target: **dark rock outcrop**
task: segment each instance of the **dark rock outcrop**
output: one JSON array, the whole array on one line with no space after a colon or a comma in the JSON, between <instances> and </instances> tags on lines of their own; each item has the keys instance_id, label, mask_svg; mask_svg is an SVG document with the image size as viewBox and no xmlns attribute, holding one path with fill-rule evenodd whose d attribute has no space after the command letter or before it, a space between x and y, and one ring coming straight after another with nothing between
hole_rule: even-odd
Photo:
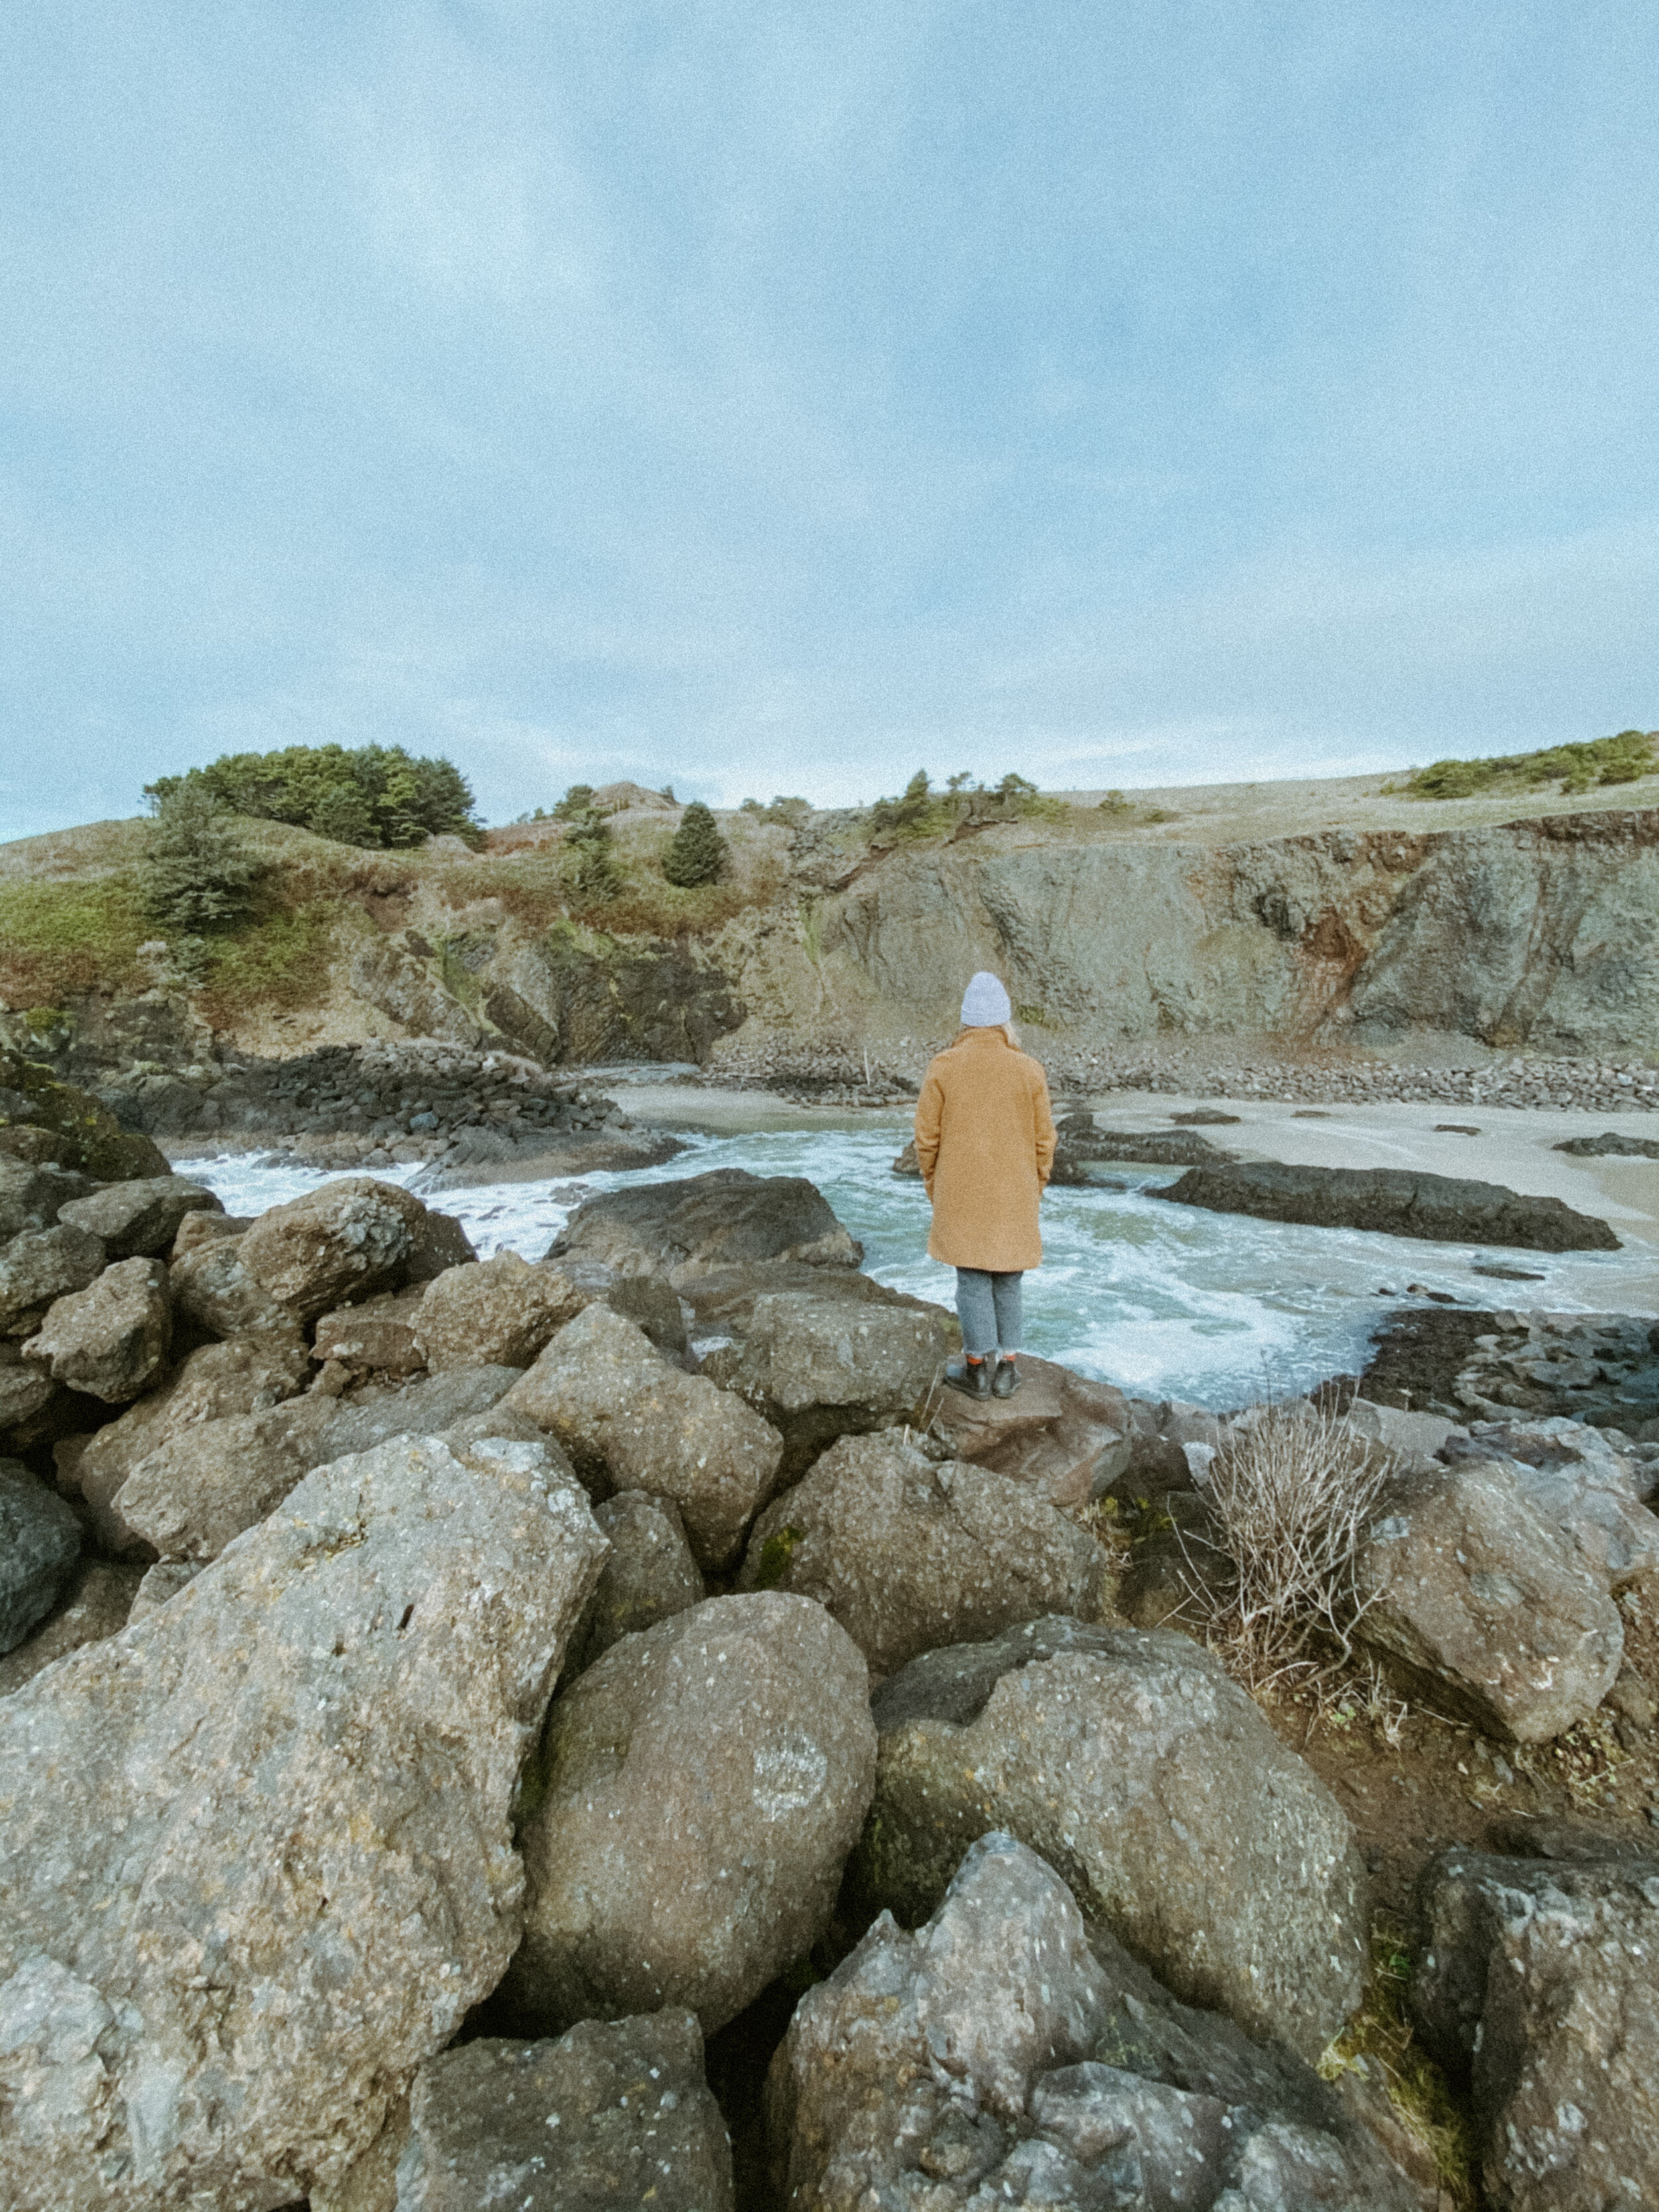
<instances>
[{"instance_id":1,"label":"dark rock outcrop","mask_svg":"<svg viewBox=\"0 0 1659 2212\"><path fill-rule=\"evenodd\" d=\"M1518 1194L1498 1185L1399 1169L1337 1169L1262 1162L1192 1169L1176 1183L1147 1194L1177 1203L1285 1223L1356 1230L1437 1242L1508 1246L1553 1252L1620 1249L1619 1241L1606 1222L1577 1212L1555 1198Z\"/></svg>"},{"instance_id":2,"label":"dark rock outcrop","mask_svg":"<svg viewBox=\"0 0 1659 2212\"><path fill-rule=\"evenodd\" d=\"M781 1259L801 1260L826 1267L857 1267L863 1254L814 1185L804 1177L760 1177L734 1168L690 1177L612 1191L582 1205L550 1249L549 1258L596 1258L620 1272L665 1273L675 1284L714 1269Z\"/></svg>"}]
</instances>

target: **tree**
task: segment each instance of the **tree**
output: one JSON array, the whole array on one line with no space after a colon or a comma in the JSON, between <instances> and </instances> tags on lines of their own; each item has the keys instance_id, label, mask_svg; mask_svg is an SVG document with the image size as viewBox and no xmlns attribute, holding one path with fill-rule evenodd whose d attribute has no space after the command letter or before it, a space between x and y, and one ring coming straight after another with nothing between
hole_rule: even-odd
<instances>
[{"instance_id":1,"label":"tree","mask_svg":"<svg viewBox=\"0 0 1659 2212\"><path fill-rule=\"evenodd\" d=\"M430 836L454 833L475 842L483 836L473 812L473 792L453 764L444 757L412 757L403 747L371 745L351 750L332 744L319 747L294 746L269 753L228 755L181 776L162 777L145 789L151 800L161 803L186 784L198 785L230 811L301 826L336 842L380 848L404 848L422 844Z\"/></svg>"},{"instance_id":2,"label":"tree","mask_svg":"<svg viewBox=\"0 0 1659 2212\"><path fill-rule=\"evenodd\" d=\"M571 787L553 809L553 815L565 823L564 846L566 878L572 890L590 900L602 900L613 896L621 886L614 857L611 833L605 816L593 805L594 788L583 783Z\"/></svg>"},{"instance_id":3,"label":"tree","mask_svg":"<svg viewBox=\"0 0 1659 2212\"><path fill-rule=\"evenodd\" d=\"M663 860L663 873L671 884L689 888L716 879L726 866L727 848L709 809L702 802L690 802Z\"/></svg>"},{"instance_id":4,"label":"tree","mask_svg":"<svg viewBox=\"0 0 1659 2212\"><path fill-rule=\"evenodd\" d=\"M233 815L216 799L204 781L186 777L157 800L141 867L142 896L147 913L167 929L186 934L238 920L251 908L253 889L263 870Z\"/></svg>"}]
</instances>

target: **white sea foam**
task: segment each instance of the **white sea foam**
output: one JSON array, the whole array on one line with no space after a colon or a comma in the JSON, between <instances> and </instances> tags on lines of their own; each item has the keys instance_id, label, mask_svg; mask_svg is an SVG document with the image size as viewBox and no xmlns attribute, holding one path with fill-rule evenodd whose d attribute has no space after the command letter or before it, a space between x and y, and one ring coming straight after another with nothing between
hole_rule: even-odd
<instances>
[{"instance_id":1,"label":"white sea foam","mask_svg":"<svg viewBox=\"0 0 1659 2212\"><path fill-rule=\"evenodd\" d=\"M1144 1395L1181 1397L1219 1409L1358 1368L1387 1302L1379 1289L1403 1297L1408 1282L1482 1304L1583 1310L1620 1310L1622 1287L1652 1275L1652 1251L1548 1255L1425 1243L1357 1232L1279 1224L1170 1205L1144 1194L1169 1179L1169 1170L1112 1170L1128 1188L1051 1190L1043 1201L1044 1267L1025 1279L1028 1349ZM930 1210L919 1182L892 1176L890 1164L904 1133L880 1124L851 1130L791 1130L688 1139L686 1151L664 1167L442 1192L432 1200L460 1218L483 1257L507 1248L538 1259L583 1199L606 1189L728 1167L809 1176L866 1249L866 1267L881 1280L917 1296L949 1303L954 1272L925 1256ZM334 1178L315 1170L228 1158L179 1163L179 1171L212 1188L233 1213L252 1214ZM1471 1263L1483 1259L1527 1267L1545 1279L1516 1285L1471 1276ZM382 1170L383 1177L421 1188L418 1169Z\"/></svg>"}]
</instances>

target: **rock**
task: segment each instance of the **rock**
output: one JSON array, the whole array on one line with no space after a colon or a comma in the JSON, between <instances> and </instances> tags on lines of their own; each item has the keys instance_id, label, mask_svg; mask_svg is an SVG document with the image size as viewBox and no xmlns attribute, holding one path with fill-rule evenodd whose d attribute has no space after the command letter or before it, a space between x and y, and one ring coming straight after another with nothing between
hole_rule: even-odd
<instances>
[{"instance_id":1,"label":"rock","mask_svg":"<svg viewBox=\"0 0 1659 2212\"><path fill-rule=\"evenodd\" d=\"M265 1410L185 1427L133 1466L107 1510L125 1549L147 1545L161 1557L210 1561L237 1535L267 1517L310 1469L404 1436L442 1436L454 1424L485 1410L518 1379L516 1370L487 1367L414 1383L400 1392L357 1406L313 1395Z\"/></svg>"},{"instance_id":2,"label":"rock","mask_svg":"<svg viewBox=\"0 0 1659 2212\"><path fill-rule=\"evenodd\" d=\"M434 2056L507 1966L520 1935L523 1875L512 1845L512 1793L567 1641L598 1572L603 1545L579 1491L535 1468L536 1447L503 1447L520 1457L465 1462L433 1440L415 1440L338 1463L310 1477L291 1504L142 1624L59 1662L0 1706L0 2089L11 2118L0 2143L0 2201L21 2212L139 2212L187 2201L248 2212L333 2187L372 2140L423 2059Z\"/></svg>"},{"instance_id":3,"label":"rock","mask_svg":"<svg viewBox=\"0 0 1659 2212\"><path fill-rule=\"evenodd\" d=\"M859 1267L863 1249L837 1220L816 1187L802 1177L757 1177L742 1170L728 1169L678 1180L614 1190L582 1204L550 1249L549 1258L598 1259L621 1273L665 1273L675 1285L710 1269L781 1258L828 1267Z\"/></svg>"},{"instance_id":4,"label":"rock","mask_svg":"<svg viewBox=\"0 0 1659 2212\"><path fill-rule=\"evenodd\" d=\"M557 1437L594 1496L638 1487L675 1500L698 1562L704 1568L723 1568L737 1557L747 1524L771 1492L781 1458L782 1439L756 1412L702 1376L690 1376L670 1365L635 1325L596 1302L562 1328L509 1395L507 1403Z\"/></svg>"},{"instance_id":5,"label":"rock","mask_svg":"<svg viewBox=\"0 0 1659 2212\"><path fill-rule=\"evenodd\" d=\"M262 1330L292 1331L298 1318L258 1282L242 1262L243 1235L206 1237L188 1246L174 1258L170 1268L170 1288L175 1316L216 1338L229 1340ZM210 1217L190 1216L191 1221Z\"/></svg>"},{"instance_id":6,"label":"rock","mask_svg":"<svg viewBox=\"0 0 1659 2212\"><path fill-rule=\"evenodd\" d=\"M110 1184L59 1209L58 1218L100 1237L112 1260L160 1255L168 1251L185 1216L194 1212L223 1212L222 1203L211 1191L171 1175Z\"/></svg>"},{"instance_id":7,"label":"rock","mask_svg":"<svg viewBox=\"0 0 1659 2212\"><path fill-rule=\"evenodd\" d=\"M131 1605L130 1620L135 1623L143 1620L172 1600L202 1571L202 1563L178 1559L160 1559L145 1571Z\"/></svg>"},{"instance_id":8,"label":"rock","mask_svg":"<svg viewBox=\"0 0 1659 2212\"><path fill-rule=\"evenodd\" d=\"M1571 1540L1581 1558L1609 1590L1618 1591L1639 1574L1659 1565L1659 1519L1641 1503L1642 1489L1632 1462L1616 1451L1598 1430L1570 1419L1557 1418L1542 1420L1472 1424L1468 1440L1457 1439L1456 1457L1501 1461L1535 1511Z\"/></svg>"},{"instance_id":9,"label":"rock","mask_svg":"<svg viewBox=\"0 0 1659 2212\"><path fill-rule=\"evenodd\" d=\"M738 1581L744 1589L782 1589L818 1601L853 1639L877 1674L888 1675L924 1650L992 1638L1011 1625L1057 1613L1097 1620L1109 1597L1109 1562L1098 1544L1034 1492L1007 1477L961 1462L935 1464L896 1431L844 1438L823 1455L801 1483L775 1500L756 1524Z\"/></svg>"},{"instance_id":10,"label":"rock","mask_svg":"<svg viewBox=\"0 0 1659 2212\"><path fill-rule=\"evenodd\" d=\"M1414 1413L1373 1403L1357 1395L1350 1403L1344 1418L1347 1427L1401 1463L1414 1467L1434 1459L1451 1437L1459 1433L1456 1425L1444 1416L1426 1413Z\"/></svg>"},{"instance_id":11,"label":"rock","mask_svg":"<svg viewBox=\"0 0 1659 2212\"><path fill-rule=\"evenodd\" d=\"M572 2212L648 2203L653 2212L732 2212L732 2157L723 2118L704 2081L702 2033L692 2012L674 2008L611 2021L584 2021L556 2041L477 2040L425 2062L416 2075L411 2099L410 2146L398 2168L397 2212L477 2212L482 2206L511 2205L515 2212Z\"/></svg>"},{"instance_id":12,"label":"rock","mask_svg":"<svg viewBox=\"0 0 1659 2212\"><path fill-rule=\"evenodd\" d=\"M484 1262L451 1268L428 1285L413 1325L416 1341L431 1370L489 1364L526 1369L559 1328L581 1310L583 1302L552 1269L533 1267L510 1249Z\"/></svg>"},{"instance_id":13,"label":"rock","mask_svg":"<svg viewBox=\"0 0 1659 2212\"><path fill-rule=\"evenodd\" d=\"M61 1206L90 1194L95 1188L88 1178L44 1162L34 1164L0 1154L0 1243L26 1230L42 1231L57 1222Z\"/></svg>"},{"instance_id":14,"label":"rock","mask_svg":"<svg viewBox=\"0 0 1659 2212\"><path fill-rule=\"evenodd\" d=\"M311 1356L315 1363L334 1362L352 1375L374 1374L401 1379L423 1371L427 1363L415 1336L414 1322L423 1293L417 1290L381 1294L319 1318L314 1328Z\"/></svg>"},{"instance_id":15,"label":"rock","mask_svg":"<svg viewBox=\"0 0 1659 2212\"><path fill-rule=\"evenodd\" d=\"M274 1329L199 1347L163 1383L71 1452L58 1452L58 1487L82 1498L91 1511L100 1541L119 1544L126 1534L109 1516L109 1508L134 1466L176 1437L211 1421L270 1408L297 1395L308 1380L309 1368L304 1340L290 1323L286 1329Z\"/></svg>"},{"instance_id":16,"label":"rock","mask_svg":"<svg viewBox=\"0 0 1659 2212\"><path fill-rule=\"evenodd\" d=\"M104 1182L166 1176L171 1170L166 1158L149 1137L125 1133L111 1110L88 1091L58 1079L50 1068L10 1048L0 1045L0 1125L40 1129L46 1134L52 1156L60 1164Z\"/></svg>"},{"instance_id":17,"label":"rock","mask_svg":"<svg viewBox=\"0 0 1659 2212\"><path fill-rule=\"evenodd\" d=\"M40 1231L23 1231L0 1249L0 1335L20 1339L33 1335L55 1299L88 1287L103 1270L106 1256L101 1241L88 1232L69 1225L58 1225Z\"/></svg>"},{"instance_id":18,"label":"rock","mask_svg":"<svg viewBox=\"0 0 1659 2212\"><path fill-rule=\"evenodd\" d=\"M1146 1194L1182 1204L1275 1221L1358 1230L1430 1241L1517 1247L1550 1252L1620 1249L1619 1241L1605 1221L1574 1212L1557 1198L1516 1194L1499 1185L1399 1169L1337 1169L1260 1162L1191 1170L1175 1184Z\"/></svg>"},{"instance_id":19,"label":"rock","mask_svg":"<svg viewBox=\"0 0 1659 2212\"><path fill-rule=\"evenodd\" d=\"M1635 1157L1651 1160L1659 1159L1659 1140L1608 1131L1595 1136L1582 1136L1557 1142L1552 1149L1577 1157Z\"/></svg>"},{"instance_id":20,"label":"rock","mask_svg":"<svg viewBox=\"0 0 1659 2212\"><path fill-rule=\"evenodd\" d=\"M1175 1125L1184 1127L1237 1126L1241 1123L1242 1116L1218 1109L1200 1109L1190 1111L1172 1113L1169 1118Z\"/></svg>"},{"instance_id":21,"label":"rock","mask_svg":"<svg viewBox=\"0 0 1659 2212\"><path fill-rule=\"evenodd\" d=\"M82 1544L82 1528L70 1506L19 1462L0 1459L0 1654L10 1653L51 1611L73 1571Z\"/></svg>"},{"instance_id":22,"label":"rock","mask_svg":"<svg viewBox=\"0 0 1659 2212\"><path fill-rule=\"evenodd\" d=\"M1453 1849L1429 1863L1418 1886L1424 1937L1411 1987L1411 2007L1428 2045L1455 2075L1468 2076L1486 2185L1494 2203L1524 2212L1595 2212L1595 2208L1659 2202L1659 1857L1637 1863L1528 1861Z\"/></svg>"},{"instance_id":23,"label":"rock","mask_svg":"<svg viewBox=\"0 0 1659 2212\"><path fill-rule=\"evenodd\" d=\"M86 1289L57 1298L48 1310L40 1333L25 1346L25 1356L47 1365L55 1381L112 1404L124 1404L143 1395L164 1374L173 1335L167 1264L156 1259L131 1258L112 1265Z\"/></svg>"},{"instance_id":24,"label":"rock","mask_svg":"<svg viewBox=\"0 0 1659 2212\"><path fill-rule=\"evenodd\" d=\"M240 1242L241 1267L276 1303L303 1321L311 1321L353 1297L384 1286L399 1272L412 1249L415 1226L426 1212L419 1200L398 1186L365 1176L351 1176L331 1183L262 1214Z\"/></svg>"},{"instance_id":25,"label":"rock","mask_svg":"<svg viewBox=\"0 0 1659 2212\"><path fill-rule=\"evenodd\" d=\"M937 1904L969 1844L988 1826L1009 1829L1066 1875L1088 1917L1109 1929L1182 1997L1225 2012L1251 2034L1279 2037L1310 2059L1317 2057L1358 2002L1364 1984L1369 1926L1365 1878L1340 1807L1210 1655L1181 1635L1048 1619L982 1644L932 1651L888 1680L872 1702L880 1744L875 1802L858 1863L866 1894L915 1923Z\"/></svg>"},{"instance_id":26,"label":"rock","mask_svg":"<svg viewBox=\"0 0 1659 2212\"><path fill-rule=\"evenodd\" d=\"M572 1640L567 1662L567 1677L575 1678L624 1635L642 1632L704 1600L707 1589L688 1542L681 1517L672 1500L638 1491L618 1492L594 1508L594 1518L612 1547L580 1628Z\"/></svg>"},{"instance_id":27,"label":"rock","mask_svg":"<svg viewBox=\"0 0 1659 2212\"><path fill-rule=\"evenodd\" d=\"M55 1661L89 1643L117 1633L126 1623L143 1569L90 1559L84 1553L70 1573L52 1613L22 1642L0 1659L0 1697L9 1695Z\"/></svg>"},{"instance_id":28,"label":"rock","mask_svg":"<svg viewBox=\"0 0 1659 2212\"><path fill-rule=\"evenodd\" d=\"M186 1213L178 1227L169 1256L174 1265L200 1244L233 1237L240 1237L252 1224L253 1217L231 1217L223 1212L199 1212Z\"/></svg>"},{"instance_id":29,"label":"rock","mask_svg":"<svg viewBox=\"0 0 1659 2212\"><path fill-rule=\"evenodd\" d=\"M1163 1131L1126 1131L1101 1127L1089 1113L1066 1116L1057 1127L1061 1146L1073 1158L1170 1166L1194 1167L1228 1162L1236 1157L1188 1128Z\"/></svg>"},{"instance_id":30,"label":"rock","mask_svg":"<svg viewBox=\"0 0 1659 2212\"><path fill-rule=\"evenodd\" d=\"M411 1225L411 1243L403 1267L403 1279L410 1285L425 1284L453 1268L477 1260L477 1252L458 1218L428 1207Z\"/></svg>"},{"instance_id":31,"label":"rock","mask_svg":"<svg viewBox=\"0 0 1659 2212\"><path fill-rule=\"evenodd\" d=\"M743 1343L705 1358L702 1372L753 1406L784 1437L783 1476L796 1477L835 1439L907 1423L926 1427L933 1401L943 1395L942 1378L946 1358L960 1346L960 1327L945 1310L894 1295L855 1302L800 1291L763 1293L753 1303Z\"/></svg>"},{"instance_id":32,"label":"rock","mask_svg":"<svg viewBox=\"0 0 1659 2212\"><path fill-rule=\"evenodd\" d=\"M1619 1672L1624 1637L1617 1607L1562 1534L1546 1522L1505 1468L1481 1461L1407 1481L1370 1528L1356 1566L1356 1588L1364 1607L1357 1632L1362 1642L1431 1680L1437 1703L1451 1704L1488 1733L1506 1741L1536 1743L1561 1734L1599 1705Z\"/></svg>"},{"instance_id":33,"label":"rock","mask_svg":"<svg viewBox=\"0 0 1659 2212\"><path fill-rule=\"evenodd\" d=\"M556 1702L526 1796L532 1808L520 1829L529 1887L526 1936L502 1993L517 2017L552 2032L580 2019L683 2003L698 2013L706 2034L731 2020L823 1934L871 1795L875 1750L865 1662L844 1633L808 1600L773 1594L713 1598L612 1647Z\"/></svg>"},{"instance_id":34,"label":"rock","mask_svg":"<svg viewBox=\"0 0 1659 2212\"><path fill-rule=\"evenodd\" d=\"M978 1402L954 1391L942 1391L934 1410L933 1427L957 1457L1018 1480L1055 1506L1073 1506L1105 1495L1123 1481L1133 1454L1133 1422L1125 1396L1110 1385L1092 1382L1056 1364L1021 1354L1022 1389L1015 1398Z\"/></svg>"},{"instance_id":35,"label":"rock","mask_svg":"<svg viewBox=\"0 0 1659 2212\"><path fill-rule=\"evenodd\" d=\"M774 2059L765 2092L774 2202L838 2212L887 2205L980 2212L1012 2202L1077 2212L1124 2207L1297 2212L1320 2203L1372 2212L1410 2212L1410 2191L1312 2071L1281 2048L1255 2045L1229 2021L1179 2003L1109 1936L1088 1928L1058 1873L1007 1832L989 1832L973 1844L933 1917L910 1935L884 1913L832 1974L807 1991Z\"/></svg>"},{"instance_id":36,"label":"rock","mask_svg":"<svg viewBox=\"0 0 1659 2212\"><path fill-rule=\"evenodd\" d=\"M13 1341L0 1340L0 1442L32 1421L48 1407L58 1389L49 1372L43 1370L39 1364L25 1360L21 1346Z\"/></svg>"}]
</instances>

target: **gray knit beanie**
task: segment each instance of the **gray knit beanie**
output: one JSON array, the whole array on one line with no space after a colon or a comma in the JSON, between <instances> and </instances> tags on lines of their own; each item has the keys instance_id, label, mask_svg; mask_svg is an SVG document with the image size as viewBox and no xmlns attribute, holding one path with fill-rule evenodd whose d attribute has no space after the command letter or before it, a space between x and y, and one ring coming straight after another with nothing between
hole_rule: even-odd
<instances>
[{"instance_id":1,"label":"gray knit beanie","mask_svg":"<svg viewBox=\"0 0 1659 2212\"><path fill-rule=\"evenodd\" d=\"M1000 980L988 971L979 971L972 977L965 991L961 1008L961 1023L963 1027L989 1027L1008 1023L1012 1018L1012 1009L1007 992Z\"/></svg>"}]
</instances>

